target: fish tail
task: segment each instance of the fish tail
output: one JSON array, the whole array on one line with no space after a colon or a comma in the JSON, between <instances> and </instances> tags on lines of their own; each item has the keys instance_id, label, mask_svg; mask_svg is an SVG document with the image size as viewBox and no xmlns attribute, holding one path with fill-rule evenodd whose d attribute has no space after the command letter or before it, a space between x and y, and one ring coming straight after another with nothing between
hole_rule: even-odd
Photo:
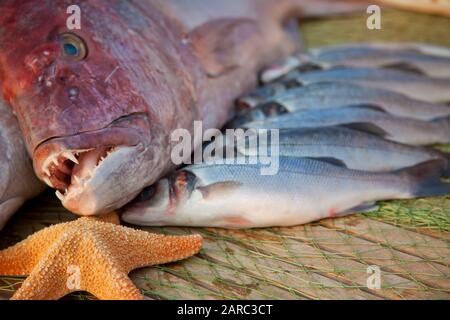
<instances>
[{"instance_id":1,"label":"fish tail","mask_svg":"<svg viewBox=\"0 0 450 320\"><path fill-rule=\"evenodd\" d=\"M399 174L405 178L408 184L411 197L421 197L440 196L450 194L450 183L446 183L441 180L448 168L447 163L442 159L435 159L437 160L432 160L398 171Z\"/></svg>"},{"instance_id":2,"label":"fish tail","mask_svg":"<svg viewBox=\"0 0 450 320\"><path fill-rule=\"evenodd\" d=\"M444 137L445 137L443 141L440 142L445 143L450 143L450 116L443 116L445 117L441 117L433 119L432 122L433 123L439 126L440 129Z\"/></svg>"},{"instance_id":3,"label":"fish tail","mask_svg":"<svg viewBox=\"0 0 450 320\"><path fill-rule=\"evenodd\" d=\"M442 152L440 152L440 153L442 157L445 161L446 164L444 174L443 172L444 177L449 178L450 176L450 153Z\"/></svg>"},{"instance_id":4,"label":"fish tail","mask_svg":"<svg viewBox=\"0 0 450 320\"><path fill-rule=\"evenodd\" d=\"M450 126L450 116L445 116L443 117L439 117L432 120L433 123L436 123L448 126L449 128Z\"/></svg>"}]
</instances>

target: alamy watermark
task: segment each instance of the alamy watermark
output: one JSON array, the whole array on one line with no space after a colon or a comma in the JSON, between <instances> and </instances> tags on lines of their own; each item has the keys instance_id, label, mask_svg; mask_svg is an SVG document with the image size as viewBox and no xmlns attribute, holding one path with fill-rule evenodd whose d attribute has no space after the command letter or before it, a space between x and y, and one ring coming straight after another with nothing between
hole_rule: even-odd
<instances>
[{"instance_id":1,"label":"alamy watermark","mask_svg":"<svg viewBox=\"0 0 450 320\"><path fill-rule=\"evenodd\" d=\"M70 290L81 290L81 271L79 266L74 265L70 265L67 267L67 271L68 277L66 283L66 287Z\"/></svg>"},{"instance_id":2,"label":"alamy watermark","mask_svg":"<svg viewBox=\"0 0 450 320\"><path fill-rule=\"evenodd\" d=\"M81 8L77 5L71 5L67 7L66 12L69 15L66 20L66 27L70 30L80 30L81 28Z\"/></svg>"},{"instance_id":3,"label":"alamy watermark","mask_svg":"<svg viewBox=\"0 0 450 320\"><path fill-rule=\"evenodd\" d=\"M208 163L233 165L236 164L241 165L245 164L260 165L260 171L261 175L274 175L278 173L279 167L279 129L226 129L224 133L218 129L211 129L203 130L203 125L202 121L194 121L193 128L193 136L189 130L181 128L173 131L171 135L171 142L175 143L171 153L171 159L174 165Z\"/></svg>"},{"instance_id":4,"label":"alamy watermark","mask_svg":"<svg viewBox=\"0 0 450 320\"><path fill-rule=\"evenodd\" d=\"M371 275L367 278L366 284L368 289L374 290L378 290L381 289L381 270L379 266L375 265L370 265L369 267L368 265L366 272Z\"/></svg>"},{"instance_id":5,"label":"alamy watermark","mask_svg":"<svg viewBox=\"0 0 450 320\"><path fill-rule=\"evenodd\" d=\"M381 8L377 5L369 5L366 11L368 15L369 13L370 15L366 21L366 25L369 30L380 30L381 28Z\"/></svg>"}]
</instances>

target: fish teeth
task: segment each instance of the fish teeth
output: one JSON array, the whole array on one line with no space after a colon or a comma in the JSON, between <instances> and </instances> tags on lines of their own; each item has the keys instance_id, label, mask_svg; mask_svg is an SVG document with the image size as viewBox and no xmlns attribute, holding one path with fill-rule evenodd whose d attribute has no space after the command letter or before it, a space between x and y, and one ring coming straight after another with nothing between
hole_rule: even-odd
<instances>
[{"instance_id":1,"label":"fish teeth","mask_svg":"<svg viewBox=\"0 0 450 320\"><path fill-rule=\"evenodd\" d=\"M64 201L64 196L58 189L55 193L55 194L60 201Z\"/></svg>"},{"instance_id":2,"label":"fish teeth","mask_svg":"<svg viewBox=\"0 0 450 320\"><path fill-rule=\"evenodd\" d=\"M53 186L49 178L48 177L44 177L43 179L45 183L49 186L53 188Z\"/></svg>"},{"instance_id":3,"label":"fish teeth","mask_svg":"<svg viewBox=\"0 0 450 320\"><path fill-rule=\"evenodd\" d=\"M59 163L58 161L58 158L57 157L53 157L52 159L53 165L54 163L57 167Z\"/></svg>"},{"instance_id":4,"label":"fish teeth","mask_svg":"<svg viewBox=\"0 0 450 320\"><path fill-rule=\"evenodd\" d=\"M73 162L77 164L79 164L79 162L77 158L75 156L71 151L64 151L62 155Z\"/></svg>"},{"instance_id":5,"label":"fish teeth","mask_svg":"<svg viewBox=\"0 0 450 320\"><path fill-rule=\"evenodd\" d=\"M46 167L43 171L46 175L50 177L51 176L50 171L48 167Z\"/></svg>"},{"instance_id":6,"label":"fish teeth","mask_svg":"<svg viewBox=\"0 0 450 320\"><path fill-rule=\"evenodd\" d=\"M74 175L73 177L75 181L76 184L81 185L83 181L78 176Z\"/></svg>"}]
</instances>

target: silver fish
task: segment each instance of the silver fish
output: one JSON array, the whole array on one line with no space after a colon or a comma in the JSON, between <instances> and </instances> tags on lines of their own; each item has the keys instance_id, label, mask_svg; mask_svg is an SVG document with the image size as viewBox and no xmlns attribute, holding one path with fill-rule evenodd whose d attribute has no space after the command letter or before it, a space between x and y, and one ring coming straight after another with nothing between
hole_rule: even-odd
<instances>
[{"instance_id":1,"label":"silver fish","mask_svg":"<svg viewBox=\"0 0 450 320\"><path fill-rule=\"evenodd\" d=\"M280 156L313 158L334 163L341 162L350 169L375 172L384 172L397 170L435 159L440 159L446 163L446 171L445 176L450 176L450 155L431 148L415 147L386 140L376 135L343 127L336 126L332 127L301 129L280 129L278 139L267 139L265 135L256 133L245 138L237 139L233 141L237 152L242 156L256 156L262 146L270 156L273 144L279 145L276 149ZM249 140L255 140L254 144Z\"/></svg>"},{"instance_id":2,"label":"silver fish","mask_svg":"<svg viewBox=\"0 0 450 320\"><path fill-rule=\"evenodd\" d=\"M353 212L375 210L374 202L383 199L403 199L446 194L450 192L450 184L443 183L440 179L443 169L443 163L439 160L434 160L394 173L372 173L348 169L312 159L280 157L279 173L274 176L259 175L259 165L235 165L205 164L189 166L167 179L160 180L156 185L147 189L132 203L124 208L123 220L133 224L158 226L172 225L234 228L243 228L298 225L329 217L342 216Z\"/></svg>"},{"instance_id":3,"label":"silver fish","mask_svg":"<svg viewBox=\"0 0 450 320\"><path fill-rule=\"evenodd\" d=\"M374 67L382 67L395 68L414 71L434 77L441 78L450 78L450 58L444 57L438 57L424 54L408 50L403 51L382 49L366 47L357 48L344 48L332 50L311 50L310 62L328 68L335 66Z\"/></svg>"},{"instance_id":4,"label":"silver fish","mask_svg":"<svg viewBox=\"0 0 450 320\"><path fill-rule=\"evenodd\" d=\"M263 120L263 116L276 115L280 113L296 111L305 109L328 108L339 107L357 104L372 104L377 106L392 114L404 117L425 120L431 120L439 117L450 116L450 105L427 102L411 98L402 94L383 89L369 88L350 83L328 82L316 83L305 86L294 88L288 90L263 99L259 99L259 103L263 104L261 107L257 106L252 109L246 109L241 111L238 116L248 121Z\"/></svg>"},{"instance_id":5,"label":"silver fish","mask_svg":"<svg viewBox=\"0 0 450 320\"><path fill-rule=\"evenodd\" d=\"M26 200L31 198L43 191L44 186L37 178L34 173L31 160L28 154L16 119L7 105L0 98L0 230L14 213Z\"/></svg>"},{"instance_id":6,"label":"silver fish","mask_svg":"<svg viewBox=\"0 0 450 320\"><path fill-rule=\"evenodd\" d=\"M392 52L403 52L407 51L411 52L420 53L426 55L438 57L443 57L450 58L450 48L442 46L438 46L426 43L422 43L408 42L404 43L392 42L372 42L368 43L348 43L335 45L325 46L324 47L311 49L311 51L318 50L323 51L344 49L347 48L358 48L365 47Z\"/></svg>"},{"instance_id":7,"label":"silver fish","mask_svg":"<svg viewBox=\"0 0 450 320\"><path fill-rule=\"evenodd\" d=\"M311 49L307 52L299 52L285 59L279 61L266 68L261 75L263 82L269 82L297 68L310 64L326 69L337 66L362 67L382 67L395 68L422 73L433 77L442 78L450 78L450 49L442 47L437 47L420 44L362 43L360 44L334 45Z\"/></svg>"},{"instance_id":8,"label":"silver fish","mask_svg":"<svg viewBox=\"0 0 450 320\"><path fill-rule=\"evenodd\" d=\"M327 68L338 65L355 66L384 66L414 70L435 77L450 77L450 49L448 48L419 43L378 43L350 43L343 45L334 45L310 49L308 52L300 51L288 57L271 64L265 68L261 74L261 81L266 83L274 80L296 69L314 65L321 68Z\"/></svg>"},{"instance_id":9,"label":"silver fish","mask_svg":"<svg viewBox=\"0 0 450 320\"><path fill-rule=\"evenodd\" d=\"M412 98L432 102L443 102L450 101L450 79L434 78L408 72L396 70L379 68L366 68L338 67L334 69L305 72L294 71L283 77L283 81L292 81L304 85L320 82L337 82L352 83L372 88L384 89L393 91L404 94Z\"/></svg>"},{"instance_id":10,"label":"silver fish","mask_svg":"<svg viewBox=\"0 0 450 320\"><path fill-rule=\"evenodd\" d=\"M379 108L371 106L349 106L348 107L321 109L314 109L283 114L277 117L269 118L264 121L257 121L244 124L243 128L265 128L269 129L298 128L308 128L341 125L346 125L356 129L365 130L373 132L374 127L381 128L385 138L389 140L412 145L428 145L440 143L450 143L450 117L439 118L431 121L424 121L394 116L385 112Z\"/></svg>"}]
</instances>

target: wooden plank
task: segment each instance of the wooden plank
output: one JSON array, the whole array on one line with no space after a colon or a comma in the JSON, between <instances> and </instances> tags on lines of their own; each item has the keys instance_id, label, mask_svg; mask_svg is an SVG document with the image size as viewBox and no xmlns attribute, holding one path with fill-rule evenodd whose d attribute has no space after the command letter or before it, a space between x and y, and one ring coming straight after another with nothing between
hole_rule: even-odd
<instances>
[{"instance_id":1,"label":"wooden plank","mask_svg":"<svg viewBox=\"0 0 450 320\"><path fill-rule=\"evenodd\" d=\"M384 223L379 221L361 217L352 216L339 219L327 219L321 221L321 225L334 229L338 229L349 234L374 242L380 243L400 251L438 263L444 264L448 266L450 257L450 250L447 242L439 239Z\"/></svg>"},{"instance_id":2,"label":"wooden plank","mask_svg":"<svg viewBox=\"0 0 450 320\"><path fill-rule=\"evenodd\" d=\"M450 269L440 264L427 261L422 259L373 242L323 227L316 224L289 228L278 229L279 232L296 240L312 244L323 250L335 252L361 262L371 264L378 265L381 269L389 271L423 284L424 289L447 292L450 287ZM305 232L298 232L302 227Z\"/></svg>"}]
</instances>

